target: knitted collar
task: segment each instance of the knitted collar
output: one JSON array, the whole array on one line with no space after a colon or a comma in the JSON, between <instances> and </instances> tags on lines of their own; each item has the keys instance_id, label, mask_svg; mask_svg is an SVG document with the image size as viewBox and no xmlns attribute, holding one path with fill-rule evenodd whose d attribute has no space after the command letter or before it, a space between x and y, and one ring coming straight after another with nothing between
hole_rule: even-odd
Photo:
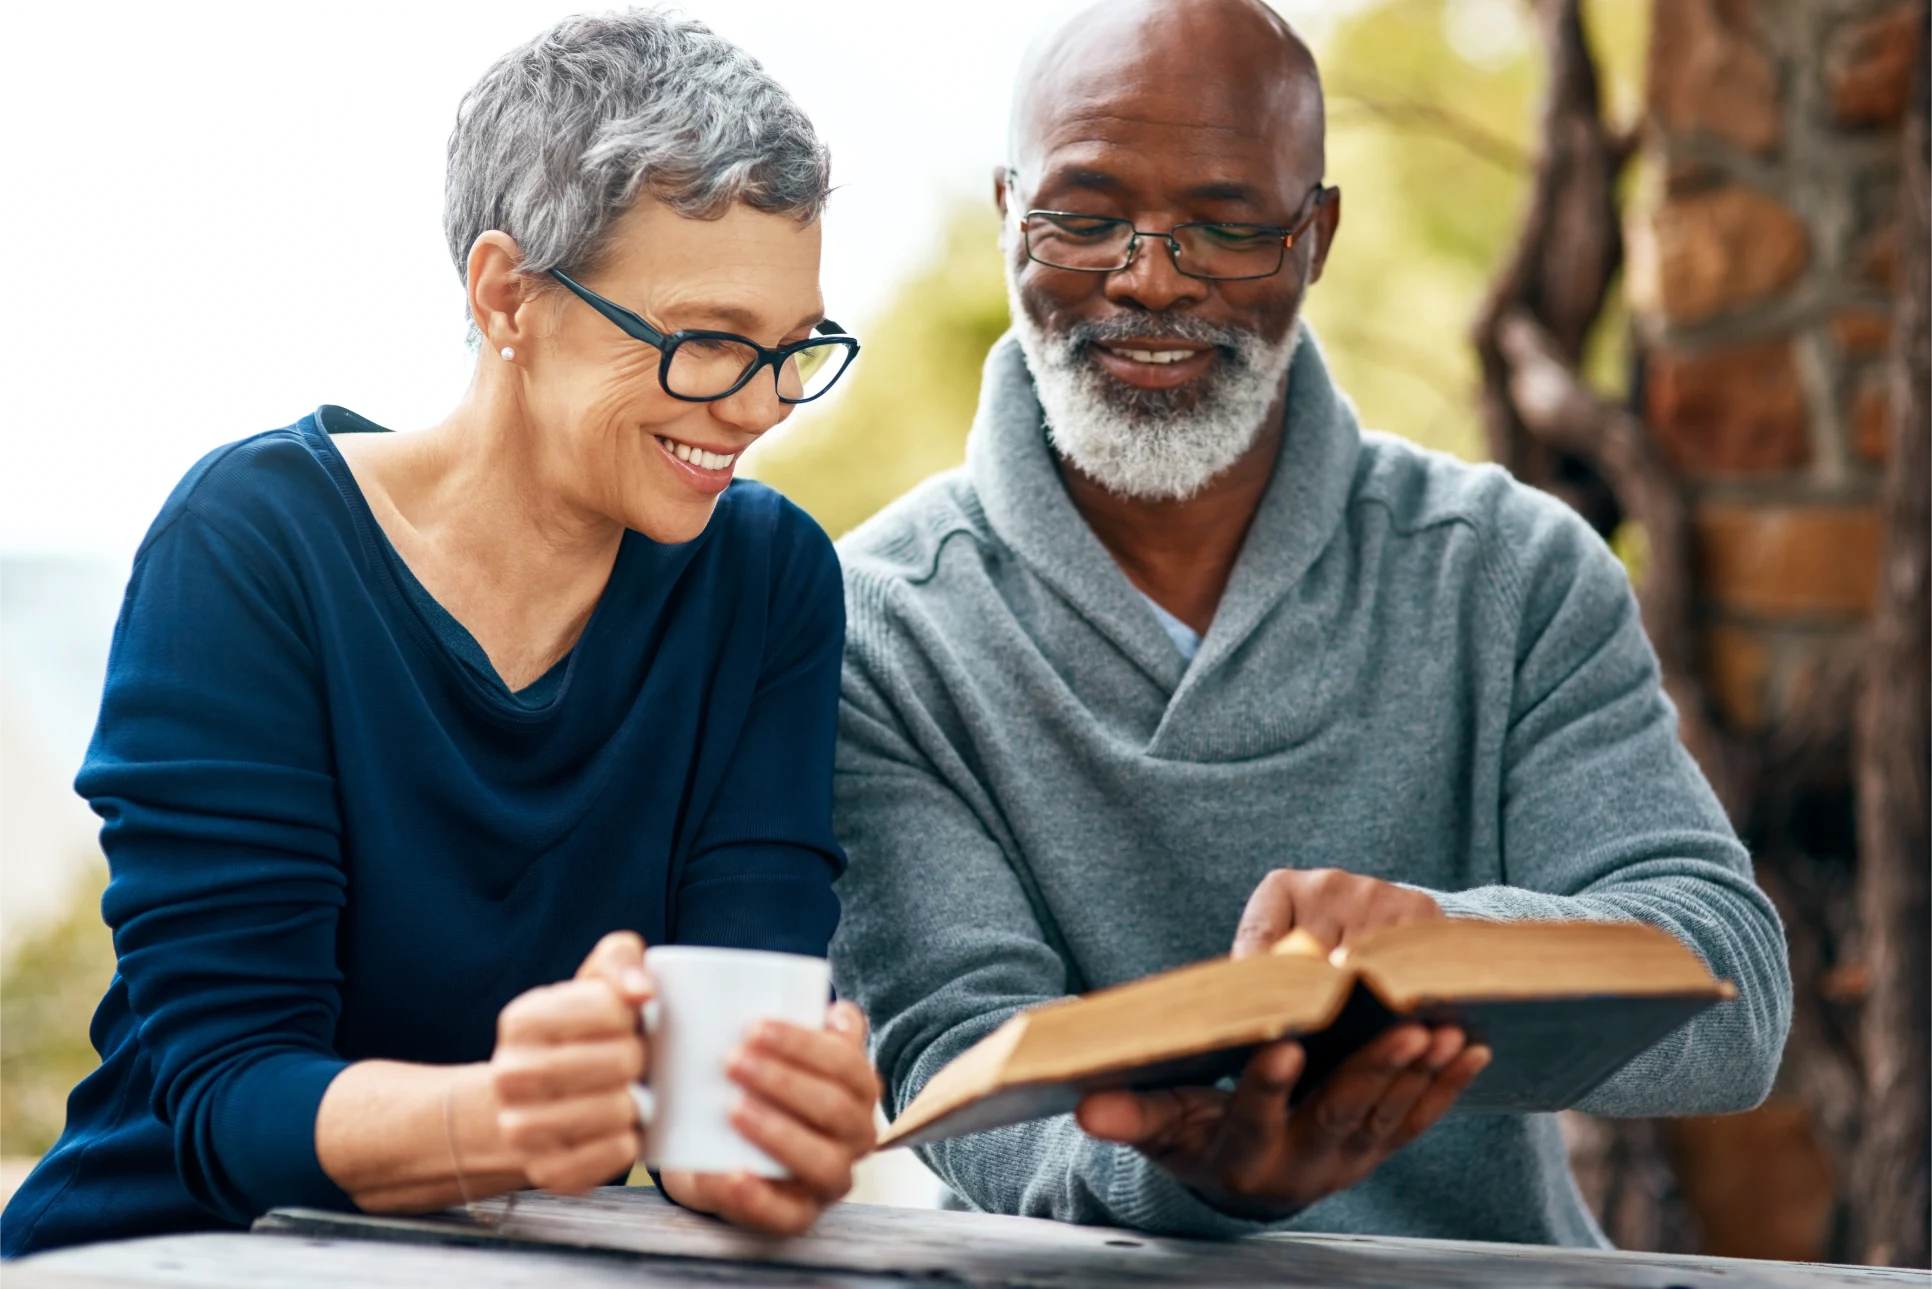
<instances>
[{"instance_id":1,"label":"knitted collar","mask_svg":"<svg viewBox=\"0 0 1932 1289\"><path fill-rule=\"evenodd\" d=\"M1342 521L1362 445L1354 407L1333 383L1316 339L1304 322L1304 336L1290 368L1282 449L1211 626L1190 672L1138 594L1074 508L1046 438L1040 405L1019 344L1010 333L995 344L986 363L978 409L967 443L967 469L990 526L1030 569L1148 674L1172 691L1186 674L1200 676L1234 653L1316 559Z\"/></svg>"}]
</instances>

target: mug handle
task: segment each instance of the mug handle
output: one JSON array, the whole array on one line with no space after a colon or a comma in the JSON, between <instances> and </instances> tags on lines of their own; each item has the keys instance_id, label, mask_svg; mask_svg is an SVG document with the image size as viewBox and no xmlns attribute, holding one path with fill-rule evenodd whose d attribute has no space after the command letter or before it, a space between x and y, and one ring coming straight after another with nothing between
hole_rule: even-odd
<instances>
[{"instance_id":1,"label":"mug handle","mask_svg":"<svg viewBox=\"0 0 1932 1289\"><path fill-rule=\"evenodd\" d=\"M637 1112L640 1129L648 1128L654 1120L656 1109L655 1095L647 1083L639 1082L631 1085L629 1090ZM660 1026L661 1006L657 998L653 997L646 1000L641 1009L641 1026L644 1034L648 1037L656 1033Z\"/></svg>"}]
</instances>

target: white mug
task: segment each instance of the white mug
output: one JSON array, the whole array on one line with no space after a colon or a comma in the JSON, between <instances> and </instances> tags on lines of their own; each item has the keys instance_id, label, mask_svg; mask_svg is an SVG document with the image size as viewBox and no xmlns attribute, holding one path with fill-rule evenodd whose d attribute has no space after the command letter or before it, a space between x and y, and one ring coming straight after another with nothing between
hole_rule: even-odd
<instances>
[{"instance_id":1,"label":"white mug","mask_svg":"<svg viewBox=\"0 0 1932 1289\"><path fill-rule=\"evenodd\" d=\"M739 1135L729 1122L732 1110L747 1093L726 1075L727 1061L758 1021L773 1019L815 1030L823 1027L830 996L827 960L778 952L672 945L647 948L646 965L657 985L656 1001L644 1008L649 1041L648 1094L638 1098L646 1120L642 1158L650 1168L714 1172L746 1171L767 1178L786 1178L788 1171Z\"/></svg>"}]
</instances>

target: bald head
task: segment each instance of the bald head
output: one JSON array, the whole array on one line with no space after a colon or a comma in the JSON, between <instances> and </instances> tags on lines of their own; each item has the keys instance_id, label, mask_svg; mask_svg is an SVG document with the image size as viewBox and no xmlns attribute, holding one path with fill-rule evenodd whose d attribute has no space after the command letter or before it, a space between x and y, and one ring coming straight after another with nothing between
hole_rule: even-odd
<instances>
[{"instance_id":1,"label":"bald head","mask_svg":"<svg viewBox=\"0 0 1932 1289\"><path fill-rule=\"evenodd\" d=\"M1066 16L1036 38L1026 54L1016 84L1009 133L1009 161L1027 181L1037 176L1046 153L1096 127L1138 123L1155 127L1175 147L1207 156L1216 151L1213 135L1236 135L1271 148L1284 194L1304 192L1322 176L1324 117L1319 75L1310 51L1284 19L1260 0L1099 0Z\"/></svg>"}]
</instances>

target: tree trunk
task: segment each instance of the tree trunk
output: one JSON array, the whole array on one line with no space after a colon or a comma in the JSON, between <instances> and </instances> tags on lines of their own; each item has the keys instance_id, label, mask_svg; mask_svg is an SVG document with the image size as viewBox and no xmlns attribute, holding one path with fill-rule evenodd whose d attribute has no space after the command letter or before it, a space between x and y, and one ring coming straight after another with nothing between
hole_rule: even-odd
<instances>
[{"instance_id":1,"label":"tree trunk","mask_svg":"<svg viewBox=\"0 0 1932 1289\"><path fill-rule=\"evenodd\" d=\"M1635 140L1611 137L1599 110L1599 83L1577 5L1566 0L1534 0L1549 69L1528 209L1515 252L1496 280L1472 332L1482 372L1482 413L1490 455L1522 480L1563 497L1607 536L1622 519L1615 496L1585 458L1555 447L1524 424L1503 390L1508 367L1496 344L1501 318L1515 310L1533 316L1549 333L1553 347L1569 366L1578 364L1624 254L1614 186Z\"/></svg>"},{"instance_id":2,"label":"tree trunk","mask_svg":"<svg viewBox=\"0 0 1932 1289\"><path fill-rule=\"evenodd\" d=\"M1886 542L1878 607L1858 715L1857 779L1859 815L1857 901L1870 980L1859 1037L1865 1077L1865 1122L1853 1174L1862 1257L1872 1263L1922 1266L1928 1262L1928 1048L1932 1048L1928 884L1932 853L1928 840L1928 749L1932 747L1932 694L1927 691L1932 669L1932 597L1928 540L1932 535L1932 432L1927 403L1932 367L1928 358L1929 204L1926 60L1921 42L1918 79L1905 127L1899 237L1901 280L1894 323L1891 379L1892 437L1883 503Z\"/></svg>"}]
</instances>

